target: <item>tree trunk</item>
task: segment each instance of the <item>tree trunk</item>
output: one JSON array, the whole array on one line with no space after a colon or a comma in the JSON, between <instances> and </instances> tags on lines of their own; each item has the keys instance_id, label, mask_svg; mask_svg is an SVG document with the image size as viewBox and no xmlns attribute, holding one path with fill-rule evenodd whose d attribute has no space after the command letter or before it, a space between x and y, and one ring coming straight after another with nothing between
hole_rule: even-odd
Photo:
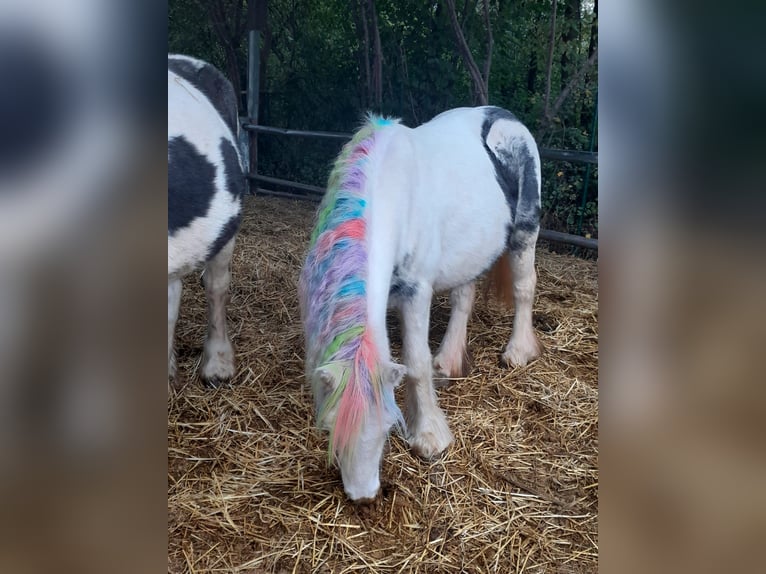
<instances>
[{"instance_id":1,"label":"tree trunk","mask_svg":"<svg viewBox=\"0 0 766 574\"><path fill-rule=\"evenodd\" d=\"M553 59L555 44L556 24L557 8L558 0L553 0L550 34L549 43L548 58L546 70L546 86L544 98L543 117L541 124L545 124L550 119L550 110L549 110L552 75Z\"/></svg>"},{"instance_id":2,"label":"tree trunk","mask_svg":"<svg viewBox=\"0 0 766 574\"><path fill-rule=\"evenodd\" d=\"M594 5L594 16L590 31L590 36L588 52L589 57L594 53L597 47L598 37L598 0L595 0Z\"/></svg>"},{"instance_id":3,"label":"tree trunk","mask_svg":"<svg viewBox=\"0 0 766 574\"><path fill-rule=\"evenodd\" d=\"M540 127L536 136L537 140L540 141L552 122L553 118L555 117L575 86L580 83L587 72L596 62L598 54L598 47L589 58L572 78L561 92L553 106L546 114L543 119Z\"/></svg>"},{"instance_id":4,"label":"tree trunk","mask_svg":"<svg viewBox=\"0 0 766 574\"><path fill-rule=\"evenodd\" d=\"M537 51L533 49L530 54L530 59L528 68L527 73L527 90L529 94L535 93L536 84L538 68L537 65Z\"/></svg>"},{"instance_id":5,"label":"tree trunk","mask_svg":"<svg viewBox=\"0 0 766 574\"><path fill-rule=\"evenodd\" d=\"M364 80L362 91L361 103L363 108L368 108L371 100L371 70L369 54L369 33L366 4L368 0L358 0L358 10L354 11L357 22L357 32L360 36L359 62L360 70L363 76Z\"/></svg>"},{"instance_id":6,"label":"tree trunk","mask_svg":"<svg viewBox=\"0 0 766 574\"><path fill-rule=\"evenodd\" d=\"M486 94L486 99L487 101L484 105L488 102L488 86L494 43L489 11L489 0L483 0L483 9L484 23L487 34L487 50L484 68L484 90Z\"/></svg>"},{"instance_id":7,"label":"tree trunk","mask_svg":"<svg viewBox=\"0 0 766 574\"><path fill-rule=\"evenodd\" d=\"M369 0L369 12L373 37L373 58L372 79L373 99L376 111L379 112L382 104L382 64L383 56L378 21L377 12L374 0Z\"/></svg>"},{"instance_id":8,"label":"tree trunk","mask_svg":"<svg viewBox=\"0 0 766 574\"><path fill-rule=\"evenodd\" d=\"M598 37L598 0L595 0L594 7L594 14L590 29L590 35L588 49L588 57L590 58L597 49ZM581 125L586 126L591 124L593 117L594 110L591 108L583 107L581 114ZM588 85L590 78L590 74L586 72L585 79L585 85Z\"/></svg>"},{"instance_id":9,"label":"tree trunk","mask_svg":"<svg viewBox=\"0 0 766 574\"><path fill-rule=\"evenodd\" d=\"M581 8L581 0L565 0L564 9L563 29L562 40L562 49L560 61L561 69L561 87L566 86L571 76L571 71L572 61L577 59L579 42L579 27ZM574 58L570 57L573 52Z\"/></svg>"},{"instance_id":10,"label":"tree trunk","mask_svg":"<svg viewBox=\"0 0 766 574\"><path fill-rule=\"evenodd\" d=\"M247 30L257 30L261 32L261 44L259 54L260 84L259 91L266 91L262 89L266 85L267 71L267 66L272 44L272 32L269 25L268 12L268 0L248 0L247 5ZM264 98L259 98L259 117L263 117L263 113L266 102Z\"/></svg>"},{"instance_id":11,"label":"tree trunk","mask_svg":"<svg viewBox=\"0 0 766 574\"><path fill-rule=\"evenodd\" d=\"M485 26L487 34L487 56L485 62L483 75L473 57L458 19L454 0L445 0L450 22L456 41L459 52L472 80L476 100L481 105L488 105L488 83L493 46L493 42L489 12L489 5L488 0L483 0L483 10Z\"/></svg>"},{"instance_id":12,"label":"tree trunk","mask_svg":"<svg viewBox=\"0 0 766 574\"><path fill-rule=\"evenodd\" d=\"M215 0L207 4L208 13L213 29L224 52L226 74L234 89L238 102L241 106L241 80L238 56L237 52L242 38L241 27L241 8L237 2L230 4L224 0Z\"/></svg>"}]
</instances>

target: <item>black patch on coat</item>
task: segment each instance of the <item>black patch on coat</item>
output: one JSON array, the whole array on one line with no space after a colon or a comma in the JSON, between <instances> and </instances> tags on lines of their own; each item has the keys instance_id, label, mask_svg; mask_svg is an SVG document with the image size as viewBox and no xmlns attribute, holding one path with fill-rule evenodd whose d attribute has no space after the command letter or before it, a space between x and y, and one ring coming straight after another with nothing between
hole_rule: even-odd
<instances>
[{"instance_id":1,"label":"black patch on coat","mask_svg":"<svg viewBox=\"0 0 766 574\"><path fill-rule=\"evenodd\" d=\"M523 185L518 198L516 208L519 216L513 220L517 226L522 219L535 220L539 214L540 203L539 202L534 158L527 146L515 148L517 155L513 156L506 150L497 150L502 165L506 166L517 181L517 188L523 171Z\"/></svg>"},{"instance_id":2,"label":"black patch on coat","mask_svg":"<svg viewBox=\"0 0 766 574\"><path fill-rule=\"evenodd\" d=\"M176 230L188 226L194 219L204 216L208 211L215 192L215 181L216 167L188 141L181 135L168 140L168 234L172 235Z\"/></svg>"},{"instance_id":3,"label":"black patch on coat","mask_svg":"<svg viewBox=\"0 0 766 574\"><path fill-rule=\"evenodd\" d=\"M517 232L512 235L508 245L511 252L515 253L519 253L524 251L530 244L533 236L529 233L523 232Z\"/></svg>"},{"instance_id":4,"label":"black patch on coat","mask_svg":"<svg viewBox=\"0 0 766 574\"><path fill-rule=\"evenodd\" d=\"M539 204L531 205L529 213L525 213L519 210L519 216L516 221L508 243L510 250L514 252L519 252L524 250L532 244L536 239L536 235L539 231Z\"/></svg>"},{"instance_id":5,"label":"black patch on coat","mask_svg":"<svg viewBox=\"0 0 766 574\"><path fill-rule=\"evenodd\" d=\"M533 237L539 230L540 204L537 187L537 182L534 165L534 159L528 149L523 148L520 168L524 170L524 177L515 219L513 223L514 227L509 246L512 251L522 251L533 243Z\"/></svg>"},{"instance_id":6,"label":"black patch on coat","mask_svg":"<svg viewBox=\"0 0 766 574\"><path fill-rule=\"evenodd\" d=\"M177 74L192 84L208 98L224 121L235 136L238 134L238 101L231 83L218 69L206 62L199 68L187 60L168 56L168 69Z\"/></svg>"},{"instance_id":7,"label":"black patch on coat","mask_svg":"<svg viewBox=\"0 0 766 574\"><path fill-rule=\"evenodd\" d=\"M417 292L417 285L414 283L406 280L403 276L403 268L406 269L409 265L411 258L408 254L404 259L402 266L396 265L394 268L389 292L389 296L404 299L412 298Z\"/></svg>"},{"instance_id":8,"label":"black patch on coat","mask_svg":"<svg viewBox=\"0 0 766 574\"><path fill-rule=\"evenodd\" d=\"M208 250L206 261L212 259L226 244L231 238L235 236L239 227L241 220L241 216L239 213L236 215L231 217L221 230L221 232Z\"/></svg>"},{"instance_id":9,"label":"black patch on coat","mask_svg":"<svg viewBox=\"0 0 766 574\"><path fill-rule=\"evenodd\" d=\"M494 122L501 119L519 122L513 114L501 108L490 107L485 110L485 118L482 128L482 142L495 169L496 179L502 190L511 211L512 228L507 236L507 244L514 252L526 247L532 234L539 229L540 202L538 195L535 159L531 150L526 146L519 146L514 149L517 155L511 155L510 150L498 149L496 155L488 146L486 142L488 134ZM521 174L523 169L523 184L520 189Z\"/></svg>"},{"instance_id":10,"label":"black patch on coat","mask_svg":"<svg viewBox=\"0 0 766 574\"><path fill-rule=\"evenodd\" d=\"M246 185L245 177L240 162L238 152L229 140L225 138L221 138L219 147L221 152L225 175L227 189L235 199L240 198L245 193Z\"/></svg>"},{"instance_id":11,"label":"black patch on coat","mask_svg":"<svg viewBox=\"0 0 766 574\"><path fill-rule=\"evenodd\" d=\"M504 164L492 151L486 143L488 134L493 124L500 119L505 119L513 121L518 121L516 117L510 112L504 109L497 107L487 107L485 110L485 117L482 127L481 137L483 146L494 167L496 179L506 199L506 201L511 211L511 220L515 220L516 207L518 202L518 179L515 175L513 170L509 164Z\"/></svg>"}]
</instances>

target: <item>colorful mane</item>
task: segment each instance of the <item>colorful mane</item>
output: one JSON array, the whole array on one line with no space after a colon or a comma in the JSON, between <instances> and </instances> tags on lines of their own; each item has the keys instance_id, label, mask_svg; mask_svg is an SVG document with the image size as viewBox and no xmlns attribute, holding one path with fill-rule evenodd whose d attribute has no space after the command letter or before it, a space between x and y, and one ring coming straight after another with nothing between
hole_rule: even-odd
<instances>
[{"instance_id":1,"label":"colorful mane","mask_svg":"<svg viewBox=\"0 0 766 574\"><path fill-rule=\"evenodd\" d=\"M366 185L370 157L382 128L394 124L395 120L370 115L364 125L344 147L336 161L330 175L327 190L317 216L299 286L306 339L306 373L313 385L314 397L318 396L318 377L312 375L320 368L332 374L338 384L322 405L317 405L317 419L321 423L329 412L338 407L334 426L330 430L330 454L350 454L367 415L374 407L381 416L383 410L391 414L398 423L402 425L402 416L395 402L392 389L385 389L381 382L380 361L372 333L368 327L367 306L368 251L367 218L369 192Z\"/></svg>"}]
</instances>

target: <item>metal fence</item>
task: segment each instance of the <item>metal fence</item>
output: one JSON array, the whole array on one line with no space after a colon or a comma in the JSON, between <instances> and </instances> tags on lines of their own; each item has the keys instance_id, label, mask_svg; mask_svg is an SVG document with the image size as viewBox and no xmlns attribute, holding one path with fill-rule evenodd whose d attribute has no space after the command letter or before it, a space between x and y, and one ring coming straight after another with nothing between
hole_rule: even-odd
<instances>
[{"instance_id":1,"label":"metal fence","mask_svg":"<svg viewBox=\"0 0 766 574\"><path fill-rule=\"evenodd\" d=\"M262 134L335 139L341 141L350 140L353 134L334 132L294 130L259 125L258 117L260 84L259 60L260 56L260 30L248 30L248 61L247 112L248 118L241 122L243 145L248 148L249 164L248 179L258 190L258 182L287 187L299 192L294 193L260 189L259 194L291 197L319 202L324 194L325 189L317 186L258 174L257 135ZM584 163L588 165L583 193L583 209L584 209L591 164L598 164L598 154L592 151L595 138L596 117L595 113L591 141L591 152L586 152L543 148L539 150L543 160ZM598 251L598 240L550 230L540 230L539 238L548 241L572 245ZM581 230L582 217L578 226L578 234Z\"/></svg>"}]
</instances>

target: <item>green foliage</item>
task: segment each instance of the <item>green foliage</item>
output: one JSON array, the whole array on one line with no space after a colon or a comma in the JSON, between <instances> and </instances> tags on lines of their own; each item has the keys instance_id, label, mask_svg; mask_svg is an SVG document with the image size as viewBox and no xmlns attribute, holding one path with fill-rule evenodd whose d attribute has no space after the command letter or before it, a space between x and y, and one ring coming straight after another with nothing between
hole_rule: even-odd
<instances>
[{"instance_id":1,"label":"green foliage","mask_svg":"<svg viewBox=\"0 0 766 574\"><path fill-rule=\"evenodd\" d=\"M269 0L269 25L273 34L266 75L261 84L260 124L301 129L353 132L368 106L358 0ZM373 111L400 117L409 125L416 125L451 107L475 105L474 88L458 50L443 0L375 0L383 58L381 107ZM494 44L489 85L489 103L509 108L535 133L539 132L544 114L552 0L490 0L490 15ZM575 233L582 214L582 233L598 235L598 169L591 168L584 211L581 207L586 165L543 160L543 221L546 228ZM263 135L259 137L259 173L323 186L341 142ZM556 40L551 70L550 106L587 59L594 19L591 2L584 0L558 0ZM573 90L537 143L542 147L589 150L597 90L597 72L595 66ZM224 53L210 27L204 0L169 0L169 49L207 59L225 71ZM477 65L483 69L487 47L481 0L457 1L458 18ZM246 77L247 47L245 39L238 48L242 86Z\"/></svg>"},{"instance_id":2,"label":"green foliage","mask_svg":"<svg viewBox=\"0 0 766 574\"><path fill-rule=\"evenodd\" d=\"M224 68L222 49L218 44L211 29L206 10L197 0L171 0L168 4L168 51L172 53L179 53L199 57L215 65L220 69Z\"/></svg>"}]
</instances>

